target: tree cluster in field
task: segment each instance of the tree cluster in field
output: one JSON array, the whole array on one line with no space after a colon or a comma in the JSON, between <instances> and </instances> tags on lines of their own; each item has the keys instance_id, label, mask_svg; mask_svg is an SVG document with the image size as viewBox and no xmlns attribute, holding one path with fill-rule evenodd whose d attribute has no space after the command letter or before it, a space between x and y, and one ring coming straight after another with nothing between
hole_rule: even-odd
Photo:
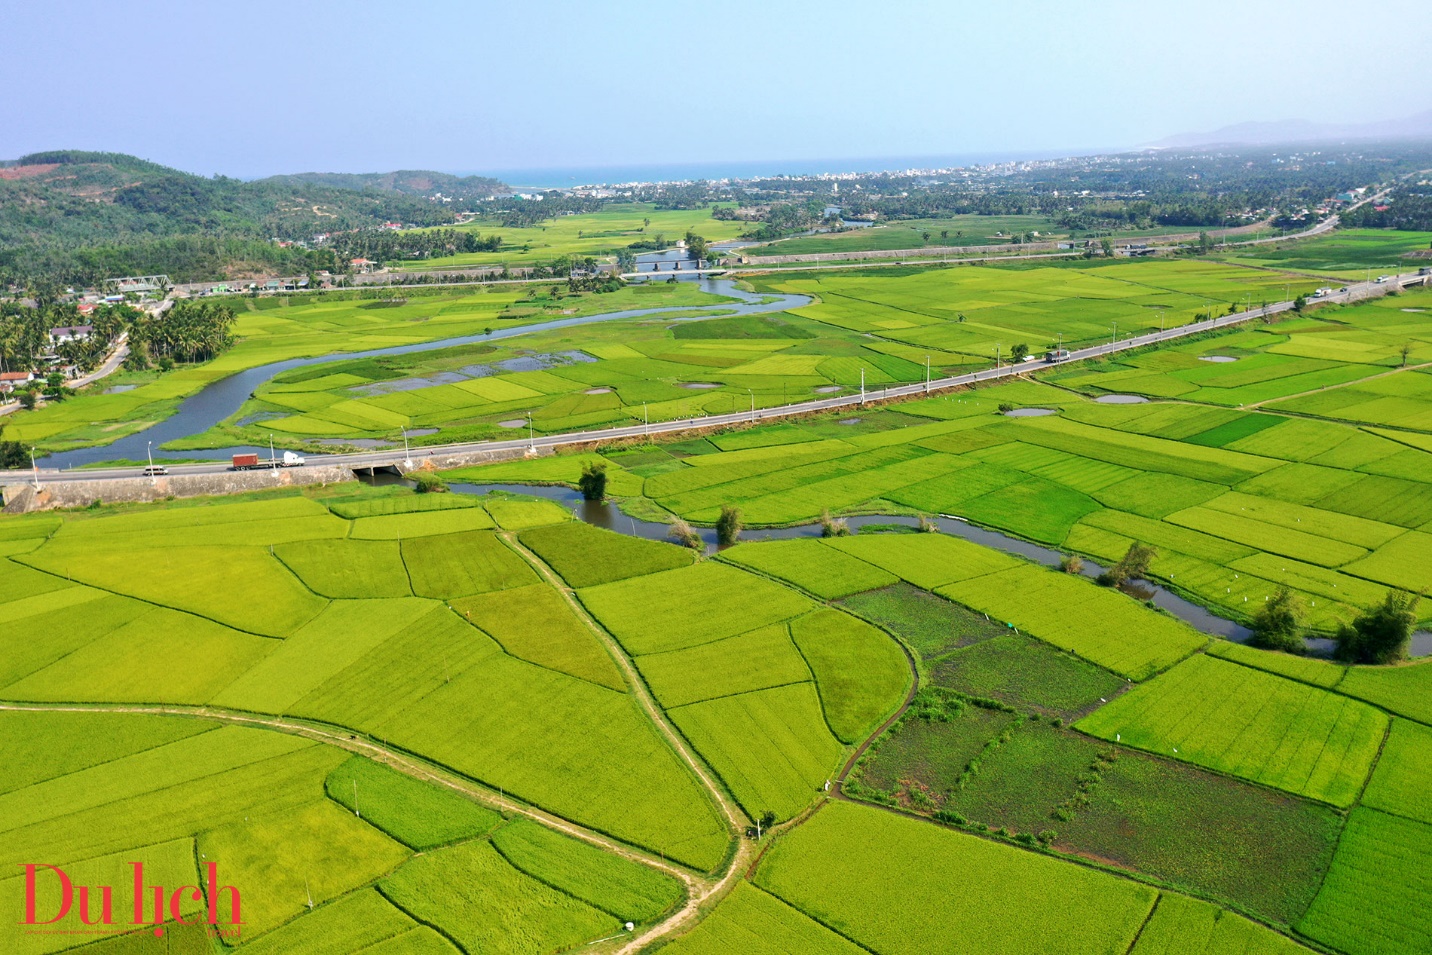
<instances>
[{"instance_id":1,"label":"tree cluster in field","mask_svg":"<svg viewBox=\"0 0 1432 955\"><path fill-rule=\"evenodd\" d=\"M447 493L449 488L443 477L428 471L419 471L414 478L414 491L419 494L440 493Z\"/></svg>"},{"instance_id":2,"label":"tree cluster in field","mask_svg":"<svg viewBox=\"0 0 1432 955\"><path fill-rule=\"evenodd\" d=\"M125 364L137 370L148 368L154 361L167 370L176 362L196 362L210 360L233 344L231 331L235 318L234 310L228 303L217 300L179 301L166 311L157 315L142 312L134 319L130 329L130 355Z\"/></svg>"},{"instance_id":3,"label":"tree cluster in field","mask_svg":"<svg viewBox=\"0 0 1432 955\"><path fill-rule=\"evenodd\" d=\"M496 252L502 248L502 235L454 229L399 231L388 229L363 229L340 234L331 234L325 245L315 251L315 258L321 258L323 251L331 251L333 260L324 267L331 271L345 271L353 258L366 258L379 263L385 263L444 257L465 253Z\"/></svg>"},{"instance_id":4,"label":"tree cluster in field","mask_svg":"<svg viewBox=\"0 0 1432 955\"><path fill-rule=\"evenodd\" d=\"M789 202L774 203L765 210L758 226L742 234L742 238L757 241L771 241L814 228L824 219L825 201L818 199L808 199Z\"/></svg>"},{"instance_id":5,"label":"tree cluster in field","mask_svg":"<svg viewBox=\"0 0 1432 955\"><path fill-rule=\"evenodd\" d=\"M98 306L90 315L82 315L74 304L61 304L53 300L60 290L48 287L36 290L35 306L14 302L0 303L0 371L32 371L43 366L42 356L56 355L66 364L72 364L83 370L89 370L99 364L108 352L111 344L125 329L142 316L140 311L128 305ZM52 328L90 325L93 329L88 337L51 344L49 333Z\"/></svg>"},{"instance_id":6,"label":"tree cluster in field","mask_svg":"<svg viewBox=\"0 0 1432 955\"><path fill-rule=\"evenodd\" d=\"M479 222L495 222L506 228L527 228L540 227L545 221L561 215L599 212L607 202L603 199L563 194L554 190L543 192L541 201L511 197L484 204Z\"/></svg>"},{"instance_id":7,"label":"tree cluster in field","mask_svg":"<svg viewBox=\"0 0 1432 955\"><path fill-rule=\"evenodd\" d=\"M1151 561L1159 555L1155 547L1135 541L1131 543L1125 555L1113 566L1098 576L1098 582L1107 586L1122 586L1132 580L1148 578Z\"/></svg>"},{"instance_id":8,"label":"tree cluster in field","mask_svg":"<svg viewBox=\"0 0 1432 955\"><path fill-rule=\"evenodd\" d=\"M718 544L724 547L736 544L739 540L743 525L741 511L736 507L729 505L723 505L716 525Z\"/></svg>"},{"instance_id":9,"label":"tree cluster in field","mask_svg":"<svg viewBox=\"0 0 1432 955\"><path fill-rule=\"evenodd\" d=\"M608 479L605 462L586 462L582 466L578 487L585 501L601 502L605 499Z\"/></svg>"},{"instance_id":10,"label":"tree cluster in field","mask_svg":"<svg viewBox=\"0 0 1432 955\"><path fill-rule=\"evenodd\" d=\"M1381 603L1363 609L1352 621L1341 623L1334 635L1337 658L1347 663L1378 665L1394 663L1406 658L1412 634L1417 624L1416 608L1420 597L1400 590L1389 590ZM1261 648L1298 654L1307 653L1307 609L1302 598L1283 585L1254 614L1252 644Z\"/></svg>"}]
</instances>

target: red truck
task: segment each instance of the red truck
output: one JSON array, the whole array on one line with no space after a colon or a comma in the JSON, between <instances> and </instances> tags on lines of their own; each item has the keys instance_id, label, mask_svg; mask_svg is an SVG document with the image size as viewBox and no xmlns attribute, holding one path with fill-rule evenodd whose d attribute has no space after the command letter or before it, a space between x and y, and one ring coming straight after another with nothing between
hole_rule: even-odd
<instances>
[{"instance_id":1,"label":"red truck","mask_svg":"<svg viewBox=\"0 0 1432 955\"><path fill-rule=\"evenodd\" d=\"M284 451L281 458L261 459L257 453L239 454L233 455L230 470L238 471L242 470L283 468L304 466L307 461L304 457L291 451Z\"/></svg>"}]
</instances>

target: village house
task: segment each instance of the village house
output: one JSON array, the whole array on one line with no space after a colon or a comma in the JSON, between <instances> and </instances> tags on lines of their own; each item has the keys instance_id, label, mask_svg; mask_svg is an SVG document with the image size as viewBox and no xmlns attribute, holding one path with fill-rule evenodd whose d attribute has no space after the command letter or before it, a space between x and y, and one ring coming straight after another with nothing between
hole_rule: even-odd
<instances>
[{"instance_id":1,"label":"village house","mask_svg":"<svg viewBox=\"0 0 1432 955\"><path fill-rule=\"evenodd\" d=\"M31 372L5 372L0 374L0 394L9 394L32 381L34 377Z\"/></svg>"},{"instance_id":2,"label":"village house","mask_svg":"<svg viewBox=\"0 0 1432 955\"><path fill-rule=\"evenodd\" d=\"M49 339L52 345L56 345L66 342L87 340L94 331L93 326L88 325L64 326L49 329Z\"/></svg>"}]
</instances>

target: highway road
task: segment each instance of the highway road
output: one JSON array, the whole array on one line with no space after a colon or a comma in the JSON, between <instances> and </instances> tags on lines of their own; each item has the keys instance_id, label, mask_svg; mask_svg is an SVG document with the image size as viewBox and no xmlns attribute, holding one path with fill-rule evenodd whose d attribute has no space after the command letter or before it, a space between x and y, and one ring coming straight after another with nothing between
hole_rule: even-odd
<instances>
[{"instance_id":1,"label":"highway road","mask_svg":"<svg viewBox=\"0 0 1432 955\"><path fill-rule=\"evenodd\" d=\"M717 428L827 411L856 410L871 401L915 397L948 389L1002 380L1048 367L1045 361L1033 360L930 381L870 389L861 394L841 395L773 407L668 421L635 424L590 431L545 435L529 434L508 439L415 448L410 455L399 449L308 456L307 464L353 468L394 467L408 471L430 456L521 450L539 451L607 441L669 435L697 428ZM1282 313L1294 308L1289 300L1241 312L1150 333L1120 339L1070 352L1069 361L1093 358L1165 342ZM99 480L142 476L142 468L132 466L65 471L44 469L11 473L15 479L43 482ZM1389 290L1431 282L1432 277L1403 273L1381 282L1354 283L1317 301L1344 304L1385 294ZM229 470L226 462L168 466L168 474L214 474Z\"/></svg>"}]
</instances>

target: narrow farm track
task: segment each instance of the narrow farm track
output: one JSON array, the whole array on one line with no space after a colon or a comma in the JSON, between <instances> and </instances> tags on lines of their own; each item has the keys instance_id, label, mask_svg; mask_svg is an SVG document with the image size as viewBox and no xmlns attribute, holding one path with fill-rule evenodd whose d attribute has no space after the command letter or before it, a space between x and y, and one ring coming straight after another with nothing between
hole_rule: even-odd
<instances>
[{"instance_id":1,"label":"narrow farm track","mask_svg":"<svg viewBox=\"0 0 1432 955\"><path fill-rule=\"evenodd\" d=\"M1320 393L1358 386L1366 382L1388 377L1402 372L1415 371L1432 368L1432 362L1425 362L1420 364L1403 366L1349 382L1329 387L1323 387L1294 394L1267 399L1242 406L1244 410L1251 409L1261 409L1268 403L1290 400ZM1341 420L1328 416L1322 415L1329 420Z\"/></svg>"},{"instance_id":2,"label":"narrow farm track","mask_svg":"<svg viewBox=\"0 0 1432 955\"><path fill-rule=\"evenodd\" d=\"M518 801L458 775L429 765L404 753L339 727L259 715L206 706L58 703L54 704L0 701L0 711L100 713L198 718L229 724L286 733L339 748L384 764L414 778L442 786L501 812L518 815L627 859L659 870L682 881L692 896L709 882L677 865L614 840L564 819Z\"/></svg>"},{"instance_id":3,"label":"narrow farm track","mask_svg":"<svg viewBox=\"0 0 1432 955\"><path fill-rule=\"evenodd\" d=\"M638 704L719 807L736 842L736 848L725 868L713 882L688 878L688 901L681 909L617 949L623 955L637 952L698 920L705 905L725 895L742 876L755 852L755 846L743 838L744 813L725 792L691 750L682 736L669 722L664 712L654 699L627 654L577 599L573 590L546 563L522 544L513 532L502 532L499 537L541 575L545 582L559 593L584 625L598 638L619 667Z\"/></svg>"}]
</instances>

